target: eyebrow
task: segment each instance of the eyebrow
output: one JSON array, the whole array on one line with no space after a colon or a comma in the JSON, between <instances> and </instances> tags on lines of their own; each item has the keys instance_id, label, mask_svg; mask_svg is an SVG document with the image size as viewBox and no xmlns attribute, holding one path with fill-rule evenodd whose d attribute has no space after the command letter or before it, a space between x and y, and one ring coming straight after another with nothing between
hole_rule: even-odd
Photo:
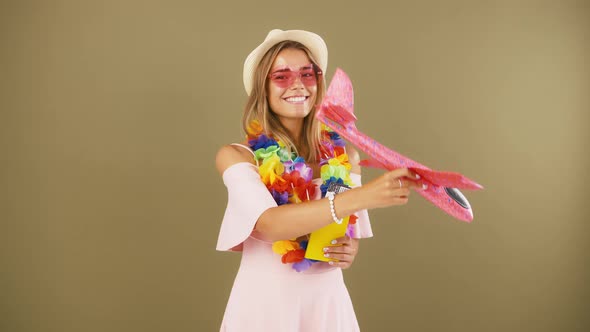
<instances>
[{"instance_id":1,"label":"eyebrow","mask_svg":"<svg viewBox=\"0 0 590 332\"><path fill-rule=\"evenodd\" d=\"M273 72L271 73L284 72L290 71L292 70L288 67L283 67L285 68L278 69L270 72ZM299 70L307 69L311 69L313 68L313 64L307 64L309 65L305 65L299 68Z\"/></svg>"}]
</instances>

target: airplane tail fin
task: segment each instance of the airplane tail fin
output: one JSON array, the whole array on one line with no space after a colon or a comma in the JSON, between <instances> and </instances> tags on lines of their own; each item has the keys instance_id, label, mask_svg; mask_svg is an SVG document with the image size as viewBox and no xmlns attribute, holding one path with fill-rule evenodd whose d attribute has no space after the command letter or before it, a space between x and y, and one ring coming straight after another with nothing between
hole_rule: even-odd
<instances>
[{"instance_id":1,"label":"airplane tail fin","mask_svg":"<svg viewBox=\"0 0 590 332\"><path fill-rule=\"evenodd\" d=\"M357 119L354 113L354 97L352 84L347 74L338 67L329 86L326 94L321 104L318 108L317 116L320 118L327 118L346 128L355 127L354 123Z\"/></svg>"},{"instance_id":2,"label":"airplane tail fin","mask_svg":"<svg viewBox=\"0 0 590 332\"><path fill-rule=\"evenodd\" d=\"M328 103L323 103L319 112L323 113L324 116L346 128L351 126L355 128L355 123L357 119L356 116L341 105Z\"/></svg>"}]
</instances>

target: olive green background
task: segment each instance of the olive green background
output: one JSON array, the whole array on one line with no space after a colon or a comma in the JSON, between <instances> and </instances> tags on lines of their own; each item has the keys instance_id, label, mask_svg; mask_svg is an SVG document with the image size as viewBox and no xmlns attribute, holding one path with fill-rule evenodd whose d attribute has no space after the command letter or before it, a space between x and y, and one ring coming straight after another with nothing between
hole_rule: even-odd
<instances>
[{"instance_id":1,"label":"olive green background","mask_svg":"<svg viewBox=\"0 0 590 332\"><path fill-rule=\"evenodd\" d=\"M363 241L356 263L344 274L363 331L587 331L590 327L589 165L590 93L590 10L589 1L317 1L313 2L243 1L120 1L3 1L0 5L0 155L0 330L10 332L31 331L217 331L239 262L239 254L214 251L227 191L214 167L214 156L220 145L241 140L240 117L246 98L242 83L242 61L272 28L312 30L323 36L329 46L329 80L337 66L343 68L354 82L358 128L390 147L434 169L458 171L486 186L484 191L466 192L476 215L471 225L454 220L415 193L407 206L370 211L375 238ZM379 175L380 170L365 171L364 182Z\"/></svg>"}]
</instances>

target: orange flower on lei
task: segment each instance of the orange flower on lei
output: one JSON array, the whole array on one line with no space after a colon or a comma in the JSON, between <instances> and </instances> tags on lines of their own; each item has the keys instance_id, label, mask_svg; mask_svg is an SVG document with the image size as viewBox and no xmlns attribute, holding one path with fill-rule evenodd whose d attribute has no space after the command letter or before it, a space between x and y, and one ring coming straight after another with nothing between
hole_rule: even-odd
<instances>
[{"instance_id":1,"label":"orange flower on lei","mask_svg":"<svg viewBox=\"0 0 590 332\"><path fill-rule=\"evenodd\" d=\"M248 139L253 139L259 136L263 132L263 128L257 120L252 120L246 129Z\"/></svg>"}]
</instances>

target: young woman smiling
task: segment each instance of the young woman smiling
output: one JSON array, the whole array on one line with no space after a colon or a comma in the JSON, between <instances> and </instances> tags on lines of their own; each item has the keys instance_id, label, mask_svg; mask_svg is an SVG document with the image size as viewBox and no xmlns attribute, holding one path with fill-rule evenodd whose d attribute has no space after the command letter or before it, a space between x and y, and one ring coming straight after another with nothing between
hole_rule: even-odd
<instances>
[{"instance_id":1,"label":"young woman smiling","mask_svg":"<svg viewBox=\"0 0 590 332\"><path fill-rule=\"evenodd\" d=\"M315 106L321 102L325 92L325 72L327 65L327 48L322 38L316 34L300 30L271 30L265 39L245 60L243 77L248 99L243 116L243 126L248 141L222 146L216 155L216 165L228 190L228 202L218 238L217 250L242 251L240 267L234 282L220 331L360 331L341 270L351 266L358 252L359 239L373 236L366 210L406 204L411 187L417 186L417 176L404 168L388 172L362 186L358 152L348 145L336 134L315 119ZM327 261L318 261L304 257L311 232L339 221L350 215L346 236L336 239L323 249ZM337 195L328 190L332 182L353 188Z\"/></svg>"}]
</instances>

